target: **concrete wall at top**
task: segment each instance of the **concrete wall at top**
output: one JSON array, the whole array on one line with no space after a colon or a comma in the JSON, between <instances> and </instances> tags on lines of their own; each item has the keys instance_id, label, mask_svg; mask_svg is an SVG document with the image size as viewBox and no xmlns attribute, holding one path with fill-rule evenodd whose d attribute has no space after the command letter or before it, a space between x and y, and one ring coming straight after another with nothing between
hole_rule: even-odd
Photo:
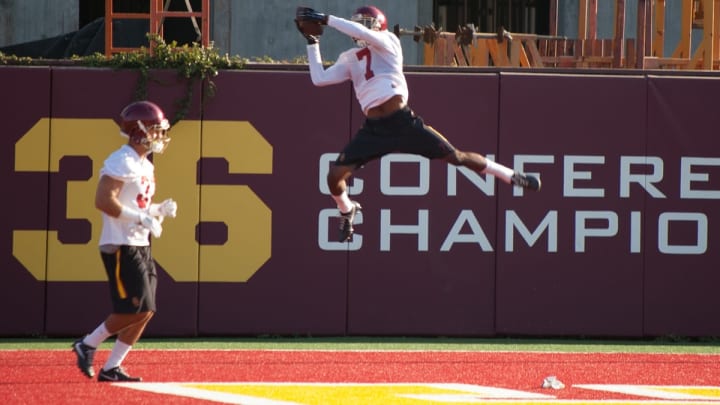
<instances>
[{"instance_id":1,"label":"concrete wall at top","mask_svg":"<svg viewBox=\"0 0 720 405\"><path fill-rule=\"evenodd\" d=\"M211 4L211 38L221 52L251 58L269 57L275 60L290 60L305 55L303 42L292 21L295 7L301 4L276 0L259 1L213 0ZM44 39L78 30L79 13L78 2L69 2L45 0L0 0L0 47ZM432 0L379 0L372 2L386 13L391 27L397 24L406 29L433 22ZM680 34L681 1L666 2L666 16L664 53L670 56L678 44ZM577 39L578 0L559 0L558 34ZM324 59L333 61L341 51L352 45L348 38L332 29L328 29L322 39ZM614 1L599 1L598 6L598 38L608 39L614 36ZM302 4L329 13L347 18L359 4L336 0L306 0ZM414 42L411 37L402 37L406 65L422 64L422 44ZM637 0L627 0L625 31L627 38L635 38L637 22ZM694 29L692 38L693 52L702 39L702 32ZM46 10L42 14L36 10Z\"/></svg>"},{"instance_id":2,"label":"concrete wall at top","mask_svg":"<svg viewBox=\"0 0 720 405\"><path fill-rule=\"evenodd\" d=\"M349 2L338 0L308 0L301 2L290 2L279 0L253 1L216 0L212 2L213 38L216 46L224 52L245 57L262 57L267 56L275 60L291 59L298 56L305 56L305 42L298 32L293 22L295 8L299 5L304 5L326 13L348 18L361 3ZM387 17L390 30L396 23L405 28L411 28L418 24L422 25L432 23L432 0L379 0L371 3L383 10ZM329 27L321 38L323 57L329 61L335 60L339 53L353 45L350 38ZM422 46L414 42L411 37L403 37L402 42L406 64L421 64Z\"/></svg>"},{"instance_id":3,"label":"concrete wall at top","mask_svg":"<svg viewBox=\"0 0 720 405\"><path fill-rule=\"evenodd\" d=\"M309 0L302 2L290 2L274 0L261 1L213 0L211 4L211 38L222 53L251 58L269 57L275 60L286 60L305 55L305 43L292 22L296 6L301 5L315 8L320 11L347 18L361 3L350 3L338 0ZM27 0L0 0L0 47L49 38L79 30L79 6L77 1ZM401 27L411 28L418 24L428 24L432 22L432 0L380 0L372 3L386 12L390 28L398 23ZM327 61L335 60L339 53L353 44L349 38L330 28L323 37L323 55ZM409 36L402 39L406 64L420 64L422 59L422 45L415 43ZM36 10L45 10L41 14Z\"/></svg>"},{"instance_id":4,"label":"concrete wall at top","mask_svg":"<svg viewBox=\"0 0 720 405\"><path fill-rule=\"evenodd\" d=\"M79 18L79 1L38 0L2 0L0 4L0 46L5 46L50 38L77 30Z\"/></svg>"}]
</instances>

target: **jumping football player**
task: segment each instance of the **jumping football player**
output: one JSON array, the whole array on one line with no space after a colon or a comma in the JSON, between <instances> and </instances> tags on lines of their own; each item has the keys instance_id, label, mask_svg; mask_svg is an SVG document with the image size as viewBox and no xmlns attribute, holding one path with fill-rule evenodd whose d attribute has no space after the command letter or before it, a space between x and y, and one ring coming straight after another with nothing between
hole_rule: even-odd
<instances>
[{"instance_id":1,"label":"jumping football player","mask_svg":"<svg viewBox=\"0 0 720 405\"><path fill-rule=\"evenodd\" d=\"M431 159L441 159L453 165L464 166L478 173L486 173L497 177L506 183L536 191L540 190L541 184L539 178L512 170L477 153L458 150L447 139L417 116L408 105L409 92L403 71L403 54L399 38L387 29L387 20L382 11L372 6L364 6L357 9L349 20L318 12L308 7L298 7L296 13L296 25L307 41L307 51L311 80L315 86L326 86L351 80L358 101L366 118L363 126L342 150L327 176L327 183L341 215L340 242L351 240L354 231L353 222L356 214L361 208L359 203L348 198L346 181L354 171L369 162L393 152L416 154ZM319 35L323 29L311 31L314 23L329 26L352 38L357 47L341 53L333 65L325 69L322 61L319 44Z\"/></svg>"},{"instance_id":2,"label":"jumping football player","mask_svg":"<svg viewBox=\"0 0 720 405\"><path fill-rule=\"evenodd\" d=\"M129 103L121 112L121 134L128 138L128 142L110 155L105 161L101 170L95 198L95 205L102 213L103 225L99 243L101 257L107 274L113 311L94 331L73 343L72 348L77 358L77 364L81 372L89 378L94 376L93 360L96 348L110 336L118 335L109 357L98 373L98 381L141 381L140 377L130 377L120 365L133 346L139 339L156 310L156 296L157 274L150 248L149 235L158 238L162 234L162 218L176 216L177 204L170 198L159 204L152 203L155 190L154 165L147 157L152 153L162 153L171 139L166 135L170 126L161 109L154 103L147 101Z\"/></svg>"}]
</instances>

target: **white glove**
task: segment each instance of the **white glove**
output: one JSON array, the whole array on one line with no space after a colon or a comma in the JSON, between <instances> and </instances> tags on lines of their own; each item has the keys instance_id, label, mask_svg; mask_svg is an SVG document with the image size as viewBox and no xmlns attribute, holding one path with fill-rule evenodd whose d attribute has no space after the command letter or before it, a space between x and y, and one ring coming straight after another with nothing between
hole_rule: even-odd
<instances>
[{"instance_id":1,"label":"white glove","mask_svg":"<svg viewBox=\"0 0 720 405\"><path fill-rule=\"evenodd\" d=\"M139 224L149 229L154 238L158 238L161 236L162 232L161 220L147 213L141 212L125 206L122 206L119 218Z\"/></svg>"},{"instance_id":2,"label":"white glove","mask_svg":"<svg viewBox=\"0 0 720 405\"><path fill-rule=\"evenodd\" d=\"M161 222L154 216L143 213L139 213L140 224L150 230L151 233L154 238L159 238L162 233L162 229Z\"/></svg>"},{"instance_id":3,"label":"white glove","mask_svg":"<svg viewBox=\"0 0 720 405\"><path fill-rule=\"evenodd\" d=\"M162 202L158 204L151 204L149 211L150 215L154 216L158 216L175 218L177 214L177 203L172 199L167 199Z\"/></svg>"}]
</instances>

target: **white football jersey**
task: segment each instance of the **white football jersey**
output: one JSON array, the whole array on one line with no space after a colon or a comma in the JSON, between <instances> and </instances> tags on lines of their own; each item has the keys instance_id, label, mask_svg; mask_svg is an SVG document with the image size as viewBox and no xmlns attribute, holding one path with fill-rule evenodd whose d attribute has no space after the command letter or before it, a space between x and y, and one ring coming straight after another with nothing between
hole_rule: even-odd
<instances>
[{"instance_id":1,"label":"white football jersey","mask_svg":"<svg viewBox=\"0 0 720 405\"><path fill-rule=\"evenodd\" d=\"M118 196L119 200L123 205L138 211L148 212L155 190L154 165L145 157L141 157L133 148L126 144L114 152L105 160L104 165L100 171L100 177L109 176L124 183ZM108 215L102 211L103 225L99 245L111 244L116 245L149 246L149 230L142 225Z\"/></svg>"},{"instance_id":2,"label":"white football jersey","mask_svg":"<svg viewBox=\"0 0 720 405\"><path fill-rule=\"evenodd\" d=\"M401 95L406 103L409 95L407 84L403 72L403 55L399 38L393 33L386 30L382 31L371 30L356 22L333 16L329 16L328 25L351 37L365 42L368 46L361 48L353 48L341 53L334 64L326 69L323 67L319 44L308 45L307 49L311 78L314 84L318 86L324 86L343 82L347 80L352 81L357 99L365 113L371 108L379 105L396 95Z\"/></svg>"}]
</instances>

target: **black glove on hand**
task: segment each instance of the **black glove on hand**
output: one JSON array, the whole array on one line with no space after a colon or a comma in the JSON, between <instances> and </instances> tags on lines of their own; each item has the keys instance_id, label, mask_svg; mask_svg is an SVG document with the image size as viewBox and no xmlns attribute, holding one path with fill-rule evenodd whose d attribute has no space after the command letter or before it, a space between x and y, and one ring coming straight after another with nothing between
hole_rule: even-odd
<instances>
[{"instance_id":1,"label":"black glove on hand","mask_svg":"<svg viewBox=\"0 0 720 405\"><path fill-rule=\"evenodd\" d=\"M298 30L305 38L307 41L308 45L310 45L315 44L319 42L319 36L317 35L312 35L306 32L306 30L302 27L300 22L297 20L295 20L295 23Z\"/></svg>"},{"instance_id":2,"label":"black glove on hand","mask_svg":"<svg viewBox=\"0 0 720 405\"><path fill-rule=\"evenodd\" d=\"M328 17L326 14L318 12L311 8L299 6L296 10L296 19L302 21L312 21L317 22L323 25L327 25Z\"/></svg>"}]
</instances>

